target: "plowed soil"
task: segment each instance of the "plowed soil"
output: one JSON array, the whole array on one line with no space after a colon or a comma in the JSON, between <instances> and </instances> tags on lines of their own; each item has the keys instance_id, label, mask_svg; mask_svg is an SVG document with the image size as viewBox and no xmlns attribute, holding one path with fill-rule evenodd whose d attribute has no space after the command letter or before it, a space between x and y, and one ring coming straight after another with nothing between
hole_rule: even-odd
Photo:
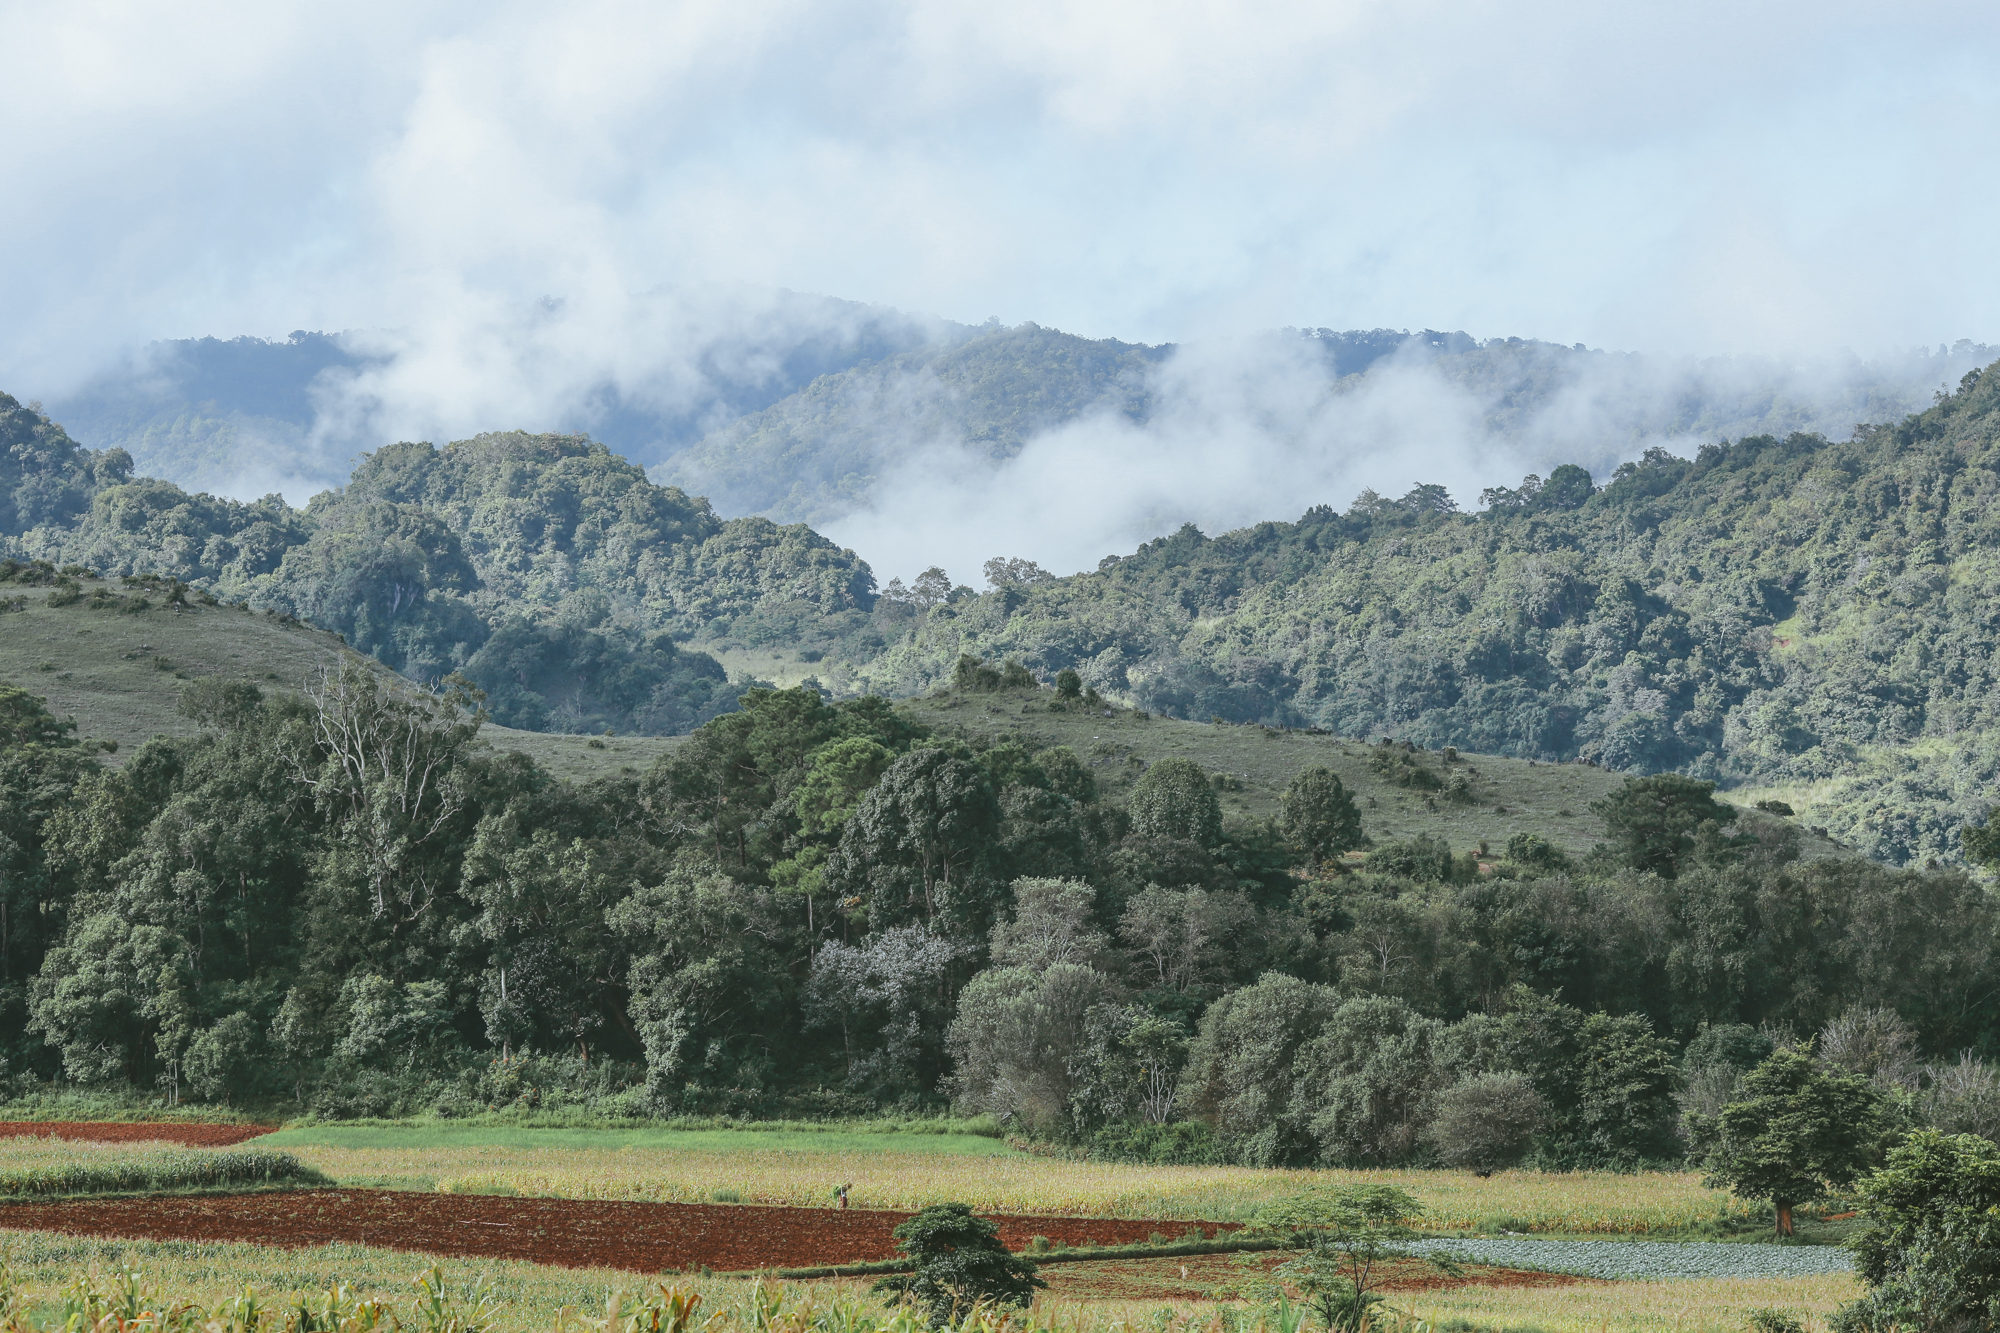
<instances>
[{"instance_id":1,"label":"plowed soil","mask_svg":"<svg viewBox=\"0 0 2000 1333\"><path fill-rule=\"evenodd\" d=\"M238 1124L91 1122L0 1122L0 1137L46 1137L110 1143L141 1142L162 1142L194 1147L216 1147L234 1145L271 1132L269 1127Z\"/></svg>"},{"instance_id":2,"label":"plowed soil","mask_svg":"<svg viewBox=\"0 0 2000 1333\"><path fill-rule=\"evenodd\" d=\"M311 1190L248 1195L0 1204L0 1229L163 1240L239 1241L294 1247L341 1241L437 1255L508 1258L569 1267L612 1267L644 1272L705 1266L715 1270L804 1267L876 1261L898 1255L892 1229L910 1214L889 1211L591 1201L362 1190ZM1157 1232L1178 1238L1191 1225L1183 1221L996 1216L1003 1242L1018 1251L1039 1235L1058 1245L1141 1243Z\"/></svg>"}]
</instances>

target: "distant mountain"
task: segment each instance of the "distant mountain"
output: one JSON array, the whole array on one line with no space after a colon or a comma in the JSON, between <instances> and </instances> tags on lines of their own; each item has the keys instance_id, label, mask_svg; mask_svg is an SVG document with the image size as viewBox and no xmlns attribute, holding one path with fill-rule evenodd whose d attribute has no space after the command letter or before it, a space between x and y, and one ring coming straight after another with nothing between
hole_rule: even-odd
<instances>
[{"instance_id":1,"label":"distant mountain","mask_svg":"<svg viewBox=\"0 0 2000 1333\"><path fill-rule=\"evenodd\" d=\"M1147 372L1173 349L1082 338L1028 323L1014 328L992 327L961 345L918 349L817 379L801 391L710 436L698 445L649 471L655 480L708 495L722 513L762 513L782 521L822 522L845 514L868 494L884 469L911 454L935 448L966 448L990 462L1013 457L1031 435L1093 412L1114 412L1143 421L1149 406Z\"/></svg>"},{"instance_id":2,"label":"distant mountain","mask_svg":"<svg viewBox=\"0 0 2000 1333\"><path fill-rule=\"evenodd\" d=\"M1033 435L1100 413L1144 425L1161 409L1162 381L1180 348L1087 339L1031 324L1006 329L993 324L961 344L921 348L831 374L711 435L649 471L653 479L707 495L722 514L759 513L784 522L833 523L878 500L884 479L907 461L927 456L957 470L991 467L1013 458ZM1713 440L1761 434L1819 433L1844 439L1857 423L1893 420L1928 404L1937 389L2000 354L2000 348L1967 342L1878 360L1807 364L1760 358L1685 358L1604 352L1513 337L1478 340L1462 331L1286 329L1278 342L1250 343L1245 355L1279 356L1284 338L1305 339L1324 394L1354 393L1382 374L1420 372L1437 392L1468 395L1494 441L1523 445L1606 472L1650 444L1672 444L1681 453Z\"/></svg>"},{"instance_id":3,"label":"distant mountain","mask_svg":"<svg viewBox=\"0 0 2000 1333\"><path fill-rule=\"evenodd\" d=\"M91 448L127 450L138 472L194 489L241 496L280 485L303 494L343 483L357 455L391 441L353 433L354 405L342 403L343 392L396 362L399 335L294 331L286 340L196 338L155 343L45 407L75 440ZM824 376L920 347L944 347L973 334L969 326L831 298L779 293L773 303L722 332L695 336L694 344L661 349L659 375L672 381L672 392L655 391L642 349L630 359L640 367L592 386L543 427L563 431L586 430L638 462L659 462L727 422L779 400Z\"/></svg>"}]
</instances>

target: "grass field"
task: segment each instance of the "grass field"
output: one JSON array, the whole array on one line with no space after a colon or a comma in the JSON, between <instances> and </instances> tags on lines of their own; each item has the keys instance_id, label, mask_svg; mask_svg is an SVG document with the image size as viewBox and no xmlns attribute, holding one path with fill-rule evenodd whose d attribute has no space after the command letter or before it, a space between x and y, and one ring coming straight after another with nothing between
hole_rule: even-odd
<instances>
[{"instance_id":1,"label":"grass field","mask_svg":"<svg viewBox=\"0 0 2000 1333\"><path fill-rule=\"evenodd\" d=\"M972 1134L866 1134L849 1131L545 1130L454 1126L371 1127L327 1125L280 1132L259 1140L348 1185L592 1199L759 1203L826 1207L833 1184L850 1183L855 1208L916 1209L935 1202L960 1201L994 1212L1226 1221L1245 1219L1262 1204L1310 1182L1385 1181L1409 1190L1425 1204L1420 1224L1438 1231L1503 1229L1570 1234L1633 1234L1673 1232L1745 1212L1724 1193L1702 1187L1695 1172L1640 1174L1503 1172L1486 1179L1455 1171L1290 1171L1227 1167L1154 1167L1072 1162L1014 1152L996 1140Z\"/></svg>"},{"instance_id":2,"label":"grass field","mask_svg":"<svg viewBox=\"0 0 2000 1333\"><path fill-rule=\"evenodd\" d=\"M1063 743L1093 765L1103 792L1119 802L1145 766L1165 757L1188 757L1236 786L1218 793L1226 816L1258 819L1276 816L1282 791L1301 768L1318 763L1335 770L1360 805L1365 831L1376 840L1401 839L1422 833L1442 838L1461 851L1485 841L1497 855L1515 833L1533 833L1578 853L1605 839L1604 825L1588 806L1624 783L1625 775L1577 764L1556 765L1468 753L1452 770L1472 776L1476 803L1453 804L1393 785L1369 768L1369 744L1364 740L1158 718L1142 719L1131 711L1113 710L1113 716L1049 710L1050 691L1015 690L991 694L947 695L904 701L904 713L942 732L956 732L995 741L1013 738L1033 749ZM1839 847L1803 831L1803 849L1808 856L1839 855ZM1441 762L1436 754L1423 757L1435 769ZM1752 811L1744 817L1753 822L1768 818Z\"/></svg>"},{"instance_id":3,"label":"grass field","mask_svg":"<svg viewBox=\"0 0 2000 1333\"><path fill-rule=\"evenodd\" d=\"M537 1128L448 1124L308 1125L261 1137L257 1146L290 1152L347 1185L510 1192L580 1198L708 1202L721 1192L740 1200L826 1207L833 1183L852 1182L854 1206L909 1208L950 1198L1005 1212L1231 1220L1302 1184L1363 1180L1396 1184L1420 1198L1427 1230L1511 1230L1604 1235L1666 1234L1744 1210L1688 1173L1642 1175L1501 1173L1484 1180L1457 1171L1317 1172L1079 1164L1019 1154L988 1135L866 1128ZM343 1282L365 1297L404 1302L430 1257L355 1245L324 1245L285 1250L225 1243L105 1241L18 1231L0 1236L0 1251L34 1303L50 1309L80 1270L95 1270L104 1286L125 1266L137 1265L151 1284L211 1305L253 1284L265 1299L291 1305ZM1853 1278L1844 1277L1592 1282L1524 1287L1504 1282L1392 1293L1390 1308L1440 1327L1506 1330L1737 1330L1758 1307L1791 1311L1821 1329L1826 1312L1857 1294ZM1179 1261L1139 1261L1115 1283L1052 1265L1056 1287L1036 1304L1033 1327L1085 1333L1151 1328L1167 1333L1253 1333L1215 1275L1227 1261L1214 1258L1182 1275ZM607 1291L642 1287L630 1272L560 1269L509 1260L439 1260L454 1285L487 1280L504 1330L548 1329L601 1310ZM863 1333L888 1319L861 1281L792 1283L796 1333ZM14 1137L0 1140L0 1171L77 1162L117 1162L146 1156L143 1147ZM747 1311L748 1288L736 1279L674 1278L701 1290L721 1329L768 1327ZM819 1319L836 1305L846 1310L831 1328Z\"/></svg>"},{"instance_id":4,"label":"grass field","mask_svg":"<svg viewBox=\"0 0 2000 1333\"><path fill-rule=\"evenodd\" d=\"M511 1331L578 1329L582 1319L603 1318L608 1294L646 1289L632 1274L610 1270L562 1269L515 1261L441 1259L350 1244L281 1249L243 1244L94 1240L41 1232L16 1233L0 1238L0 1253L29 1309L54 1315L82 1274L104 1291L126 1270L137 1269L147 1286L208 1307L242 1295L247 1286L269 1307L295 1308L342 1284L361 1297L404 1306L414 1295L413 1279L434 1261L455 1294L481 1283L496 1305L492 1327ZM1751 1311L1765 1307L1803 1316L1807 1329L1822 1330L1827 1312L1859 1293L1852 1277L1663 1282L1598 1282L1546 1287L1464 1286L1445 1291L1391 1293L1381 1330L1411 1327L1405 1315L1442 1327L1582 1333L1699 1333L1744 1330ZM716 1329L789 1330L793 1333L858 1333L888 1322L888 1313L860 1280L827 1280L752 1287L740 1280L675 1275L669 1281L699 1293ZM1224 1321L1217 1301L1184 1289L1172 1296L1135 1293L1106 1299L1066 1294L1066 1273L1033 1305L1029 1328L1116 1333L1148 1328L1173 1333L1255 1333L1258 1321L1247 1309ZM775 1297L785 1318L768 1317ZM751 1308L761 1295L765 1318Z\"/></svg>"},{"instance_id":5,"label":"grass field","mask_svg":"<svg viewBox=\"0 0 2000 1333\"><path fill-rule=\"evenodd\" d=\"M267 688L292 688L345 656L389 677L387 669L346 649L338 637L241 608L222 606L177 611L159 605L138 614L89 607L87 597L96 587L125 592L117 580L80 580L87 600L56 609L46 605L45 589L4 587L11 596L26 596L26 608L0 617L0 681L17 685L45 698L54 714L75 716L81 738L114 741L118 748L105 759L116 766L152 735L189 736L199 729L176 712L179 693L188 680L208 675L247 680ZM587 737L524 732L488 725L480 734L494 748L525 751L547 770L572 780L645 770L679 738L616 737L592 746Z\"/></svg>"},{"instance_id":6,"label":"grass field","mask_svg":"<svg viewBox=\"0 0 2000 1333\"><path fill-rule=\"evenodd\" d=\"M1047 689L912 699L898 705L906 714L943 733L1043 746L1066 743L1093 766L1106 798L1119 803L1145 765L1170 756L1188 757L1222 778L1225 815L1253 819L1275 816L1283 788L1303 766L1322 763L1338 772L1361 805L1365 830L1378 841L1431 833L1463 851L1484 841L1497 853L1514 833L1533 832L1574 851L1585 851L1605 834L1588 805L1621 784L1622 776L1581 765L1552 765L1469 753L1455 769L1473 775L1474 802L1455 804L1394 786L1368 768L1367 746L1358 740L1154 718L1116 709L1113 716L1049 710ZM248 680L268 688L294 688L321 669L347 657L389 676L387 669L346 649L336 636L228 605L176 611L160 605L136 614L90 607L87 594L100 587L125 592L117 580L82 580L86 600L52 609L42 588L19 588L26 607L0 618L0 679L46 698L53 712L76 717L82 738L116 742L106 761L117 765L154 734L191 735L197 728L175 711L180 690L189 680L206 675ZM548 771L569 780L642 773L680 741L674 737L593 738L517 731L488 724L481 736L493 748L526 752ZM731 664L782 684L794 681L761 660ZM1807 855L1839 854L1839 849L1808 834Z\"/></svg>"}]
</instances>

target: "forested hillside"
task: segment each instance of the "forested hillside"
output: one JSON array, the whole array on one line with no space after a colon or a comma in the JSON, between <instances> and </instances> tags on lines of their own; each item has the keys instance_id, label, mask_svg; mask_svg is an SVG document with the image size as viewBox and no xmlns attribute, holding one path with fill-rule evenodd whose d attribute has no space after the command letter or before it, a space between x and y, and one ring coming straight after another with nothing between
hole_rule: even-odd
<instances>
[{"instance_id":1,"label":"forested hillside","mask_svg":"<svg viewBox=\"0 0 2000 1333\"><path fill-rule=\"evenodd\" d=\"M1396 501L1365 493L1345 514L1317 506L1295 523L1269 523L1211 539L1190 527L1077 578L1017 581L928 610L917 628L858 675L871 687L906 692L938 678L963 651L1014 656L1044 672L1071 666L1097 689L1173 715L1262 721L1552 759L1586 758L1625 771L1675 770L1774 790L1841 838L1891 862L1956 855L1956 827L1985 813L2000 760L1996 562L2000 553L2000 377L1975 373L1926 412L1834 444L1819 436L1755 437L1703 447L1691 461L1653 450L1599 488L1574 466L1482 497L1483 512L1467 514L1441 486L1422 486Z\"/></svg>"},{"instance_id":2,"label":"forested hillside","mask_svg":"<svg viewBox=\"0 0 2000 1333\"><path fill-rule=\"evenodd\" d=\"M734 704L721 666L680 640L724 630L757 639L851 627L872 601L872 577L863 562L802 527L782 528L760 517L721 522L706 502L648 483L640 470L579 436L488 435L447 447L403 444L368 457L348 486L295 511L274 496L247 505L132 476L124 452L82 450L47 418L0 396L0 439L8 447L0 493L10 498L0 531L17 556L109 574L159 576L309 621L412 678L430 682L460 670L485 690L496 721L533 730L681 733Z\"/></svg>"},{"instance_id":3,"label":"forested hillside","mask_svg":"<svg viewBox=\"0 0 2000 1333\"><path fill-rule=\"evenodd\" d=\"M1100 410L1143 420L1148 404L1147 369L1173 350L1108 340L1093 341L1027 324L1014 328L994 327L960 346L923 348L817 380L800 392L705 439L699 445L652 470L655 479L679 484L709 496L724 513L762 513L784 521L821 522L848 512L867 496L885 469L922 450L965 448L986 461L1010 458L1035 433Z\"/></svg>"},{"instance_id":4,"label":"forested hillside","mask_svg":"<svg viewBox=\"0 0 2000 1333\"><path fill-rule=\"evenodd\" d=\"M1957 828L1982 819L2000 762L1990 618L2000 470L2000 383L1975 371L1926 411L1837 442L1805 433L1709 443L1688 460L1653 449L1599 486L1575 465L1482 495L1476 514L1436 483L1210 538L1190 527L1082 576L1055 580L1026 560L990 562L983 594L938 572L878 591L866 563L802 526L729 519L580 436L493 434L443 447L402 444L368 455L347 485L298 512L273 499L242 505L133 476L121 452L80 450L45 418L7 401L6 537L16 555L180 580L309 620L422 681L461 670L486 690L495 720L536 730L685 732L732 701L724 663L772 680L814 677L837 695L921 693L946 677L962 654L1017 659L1045 678L1067 667L1107 697L1176 717L1295 725L1636 772L1683 771L1788 802L1836 838L1893 863L1958 856Z\"/></svg>"}]
</instances>

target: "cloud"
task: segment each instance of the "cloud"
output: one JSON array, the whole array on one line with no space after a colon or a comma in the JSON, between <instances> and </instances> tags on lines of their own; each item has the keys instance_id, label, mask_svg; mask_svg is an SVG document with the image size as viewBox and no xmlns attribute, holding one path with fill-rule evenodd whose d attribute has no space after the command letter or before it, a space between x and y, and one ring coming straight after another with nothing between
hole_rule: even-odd
<instances>
[{"instance_id":1,"label":"cloud","mask_svg":"<svg viewBox=\"0 0 2000 1333\"><path fill-rule=\"evenodd\" d=\"M0 9L0 47L21 54L0 86L10 188L0 192L0 388L54 400L130 348L159 337L354 329L392 362L322 386L322 418L296 475L387 439L592 425L629 403L700 414L737 357L740 383L764 352L821 326L780 290L836 294L975 323L992 314L1096 336L1202 344L1177 370L1176 411L1147 433L1101 421L1038 441L1030 459L1087 471L1064 560L1150 534L1151 514L1221 524L1295 509L1298 495L1424 476L1511 480L1522 446L1478 431L1478 393L1383 381L1338 401L1268 371L1230 364L1230 335L1281 325L1462 328L1663 351L1814 354L1999 334L2000 280L1985 222L2000 204L2000 159L1979 151L2000 119L2000 11L1969 3L1706 3L1624 8L1574 0L1199 4L1186 0L969 7L935 0L581 0L576 5L194 2L158 12L112 0L19 0ZM936 466L916 460L898 494L917 494ZM1041 511L1024 483L1020 521Z\"/></svg>"},{"instance_id":2,"label":"cloud","mask_svg":"<svg viewBox=\"0 0 2000 1333\"><path fill-rule=\"evenodd\" d=\"M1346 509L1365 487L1394 499L1420 484L1443 484L1465 510L1479 507L1481 491L1575 462L1605 481L1619 464L1654 446L1685 457L1709 441L1804 429L1843 439L1857 421L1890 419L1926 404L1931 391L1972 367L1987 348L1934 357L1915 351L1873 363L1847 358L1689 358L1570 352L1543 344L1491 346L1476 355L1436 357L1413 343L1356 379L1333 381L1312 341L1291 333L1202 341L1177 350L1151 377L1153 409L1143 423L1107 412L1042 433L998 465L953 440L908 440L893 409L881 421L888 466L864 507L820 526L834 539L865 554L883 582L938 564L969 584L988 557L1022 557L1066 575L1192 522L1211 536L1267 520L1292 520L1314 504Z\"/></svg>"}]
</instances>

